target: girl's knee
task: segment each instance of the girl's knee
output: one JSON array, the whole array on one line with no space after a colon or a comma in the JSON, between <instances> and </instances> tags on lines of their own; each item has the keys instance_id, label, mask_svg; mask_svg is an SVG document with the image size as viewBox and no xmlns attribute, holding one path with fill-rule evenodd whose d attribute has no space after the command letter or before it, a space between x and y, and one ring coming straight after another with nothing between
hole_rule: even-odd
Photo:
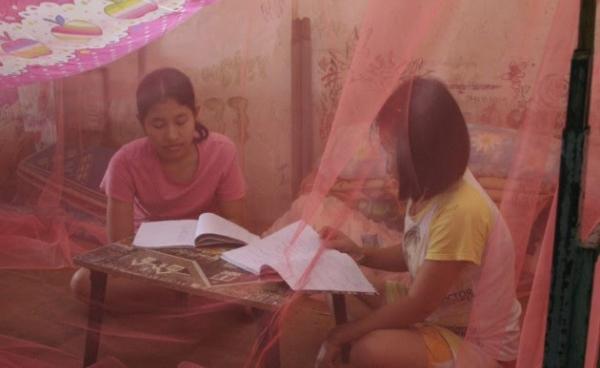
<instances>
[{"instance_id":1,"label":"girl's knee","mask_svg":"<svg viewBox=\"0 0 600 368\"><path fill-rule=\"evenodd\" d=\"M379 331L374 331L353 342L350 354L350 362L353 367L372 367L374 363L380 359L380 353L381 337Z\"/></svg>"},{"instance_id":2,"label":"girl's knee","mask_svg":"<svg viewBox=\"0 0 600 368\"><path fill-rule=\"evenodd\" d=\"M406 330L377 330L369 333L353 343L350 355L351 366L356 367L399 367L424 368L428 366L427 350L424 344L414 332Z\"/></svg>"},{"instance_id":3,"label":"girl's knee","mask_svg":"<svg viewBox=\"0 0 600 368\"><path fill-rule=\"evenodd\" d=\"M89 300L90 286L90 271L85 268L79 268L73 275L71 279L70 286L73 293L79 298L85 300Z\"/></svg>"}]
</instances>

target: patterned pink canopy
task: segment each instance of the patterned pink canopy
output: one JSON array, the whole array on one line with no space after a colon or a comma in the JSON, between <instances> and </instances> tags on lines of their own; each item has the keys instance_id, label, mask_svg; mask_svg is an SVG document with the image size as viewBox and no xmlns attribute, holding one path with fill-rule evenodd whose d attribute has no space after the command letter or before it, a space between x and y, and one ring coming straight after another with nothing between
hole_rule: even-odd
<instances>
[{"instance_id":1,"label":"patterned pink canopy","mask_svg":"<svg viewBox=\"0 0 600 368\"><path fill-rule=\"evenodd\" d=\"M3 0L0 4L0 87L10 87L63 77L96 68L109 63L141 47L166 33L200 9L215 2L216 0L56 0L49 1L36 0Z\"/></svg>"}]
</instances>

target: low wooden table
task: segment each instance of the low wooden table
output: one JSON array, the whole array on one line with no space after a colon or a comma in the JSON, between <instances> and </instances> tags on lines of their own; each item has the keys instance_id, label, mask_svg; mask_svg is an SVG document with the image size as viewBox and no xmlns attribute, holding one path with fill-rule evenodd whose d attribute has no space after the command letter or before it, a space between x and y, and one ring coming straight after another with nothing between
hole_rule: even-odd
<instances>
[{"instance_id":1,"label":"low wooden table","mask_svg":"<svg viewBox=\"0 0 600 368\"><path fill-rule=\"evenodd\" d=\"M103 306L108 275L119 276L146 282L185 293L203 296L218 300L232 302L251 307L265 324L266 333L261 335L260 342L265 344L274 336L268 327L271 314L281 306L289 292L287 286L281 282L265 280L220 260L219 255L230 247L192 248L175 248L156 250L134 248L126 244L114 243L75 257L74 263L91 270L91 300L88 318L88 323L83 366L86 367L96 362L99 348L103 313ZM268 351L267 367L279 367L279 351L277 345Z\"/></svg>"},{"instance_id":2,"label":"low wooden table","mask_svg":"<svg viewBox=\"0 0 600 368\"><path fill-rule=\"evenodd\" d=\"M185 293L203 296L218 300L236 303L251 307L262 324L262 333L259 337L259 345L264 346L271 341L275 332L270 327L272 314L282 306L290 290L284 283L276 279L264 279L240 269L220 259L220 254L231 247L179 248L172 248L157 250L134 248L125 242L110 244L78 256L74 257L74 263L91 271L90 301L83 367L96 363L99 348L107 280L108 275L119 276L146 282ZM333 297L336 323L344 323L346 319L344 296L336 293ZM280 367L279 347L276 343L269 348L265 363L266 367Z\"/></svg>"}]
</instances>

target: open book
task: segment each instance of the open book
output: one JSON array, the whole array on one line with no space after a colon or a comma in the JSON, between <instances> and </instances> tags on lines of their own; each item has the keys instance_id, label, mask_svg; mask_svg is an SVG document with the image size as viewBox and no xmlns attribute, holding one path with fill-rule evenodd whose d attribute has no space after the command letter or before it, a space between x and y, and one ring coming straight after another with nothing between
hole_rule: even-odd
<instances>
[{"instance_id":1,"label":"open book","mask_svg":"<svg viewBox=\"0 0 600 368\"><path fill-rule=\"evenodd\" d=\"M276 271L293 290L313 291L372 293L377 292L363 274L354 260L348 255L332 249L321 249L319 236L311 226L305 223L298 221L262 239L251 242L245 246L225 252L220 257L226 261L255 274L259 274L264 267L268 267Z\"/></svg>"},{"instance_id":2,"label":"open book","mask_svg":"<svg viewBox=\"0 0 600 368\"><path fill-rule=\"evenodd\" d=\"M242 227L217 215L210 213L205 213L200 215L197 220L174 220L145 222L141 224L137 232L133 241L134 246L149 248L178 247L184 246L195 247L193 246L228 245L242 245L261 239L256 235L251 233Z\"/></svg>"}]
</instances>

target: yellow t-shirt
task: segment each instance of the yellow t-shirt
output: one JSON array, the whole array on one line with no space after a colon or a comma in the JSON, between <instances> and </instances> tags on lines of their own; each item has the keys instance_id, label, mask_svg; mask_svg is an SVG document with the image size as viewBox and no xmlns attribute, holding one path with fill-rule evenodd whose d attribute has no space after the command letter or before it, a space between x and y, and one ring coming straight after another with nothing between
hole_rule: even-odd
<instances>
[{"instance_id":1,"label":"yellow t-shirt","mask_svg":"<svg viewBox=\"0 0 600 368\"><path fill-rule=\"evenodd\" d=\"M425 260L436 261L465 261L470 262L455 284L451 288L437 309L424 322L444 327L457 334L463 336L470 325L470 317L476 293L486 301L493 300L498 309L485 310L485 318L477 320L476 335L483 349L508 360L515 356L518 343L518 338L520 307L514 296L514 286L512 281L514 276L514 250L510 234L495 206L469 174L448 190L430 199L423 209L412 216L410 212L411 203L408 204L403 245L404 256L409 272L414 279ZM505 262L494 262L487 266L484 286L479 284L483 262L491 238L495 241L495 256L500 255ZM505 346L500 353L495 346ZM498 333L499 328L511 333Z\"/></svg>"},{"instance_id":2,"label":"yellow t-shirt","mask_svg":"<svg viewBox=\"0 0 600 368\"><path fill-rule=\"evenodd\" d=\"M447 327L459 335L463 335L468 323L471 306L474 296L474 285L477 281L480 269L480 265L490 230L492 219L490 207L481 193L463 178L450 189L430 199L423 209L413 216L409 213L405 218L404 255L411 277L415 278L419 269L425 260L444 261L467 261L473 263L468 266L442 302L440 306L426 321Z\"/></svg>"},{"instance_id":3,"label":"yellow t-shirt","mask_svg":"<svg viewBox=\"0 0 600 368\"><path fill-rule=\"evenodd\" d=\"M462 179L455 187L433 199L437 206L436 212L432 219L429 230L429 243L426 255L426 260L445 261L470 261L479 266L491 228L492 220L491 211L488 204L479 191Z\"/></svg>"}]
</instances>

